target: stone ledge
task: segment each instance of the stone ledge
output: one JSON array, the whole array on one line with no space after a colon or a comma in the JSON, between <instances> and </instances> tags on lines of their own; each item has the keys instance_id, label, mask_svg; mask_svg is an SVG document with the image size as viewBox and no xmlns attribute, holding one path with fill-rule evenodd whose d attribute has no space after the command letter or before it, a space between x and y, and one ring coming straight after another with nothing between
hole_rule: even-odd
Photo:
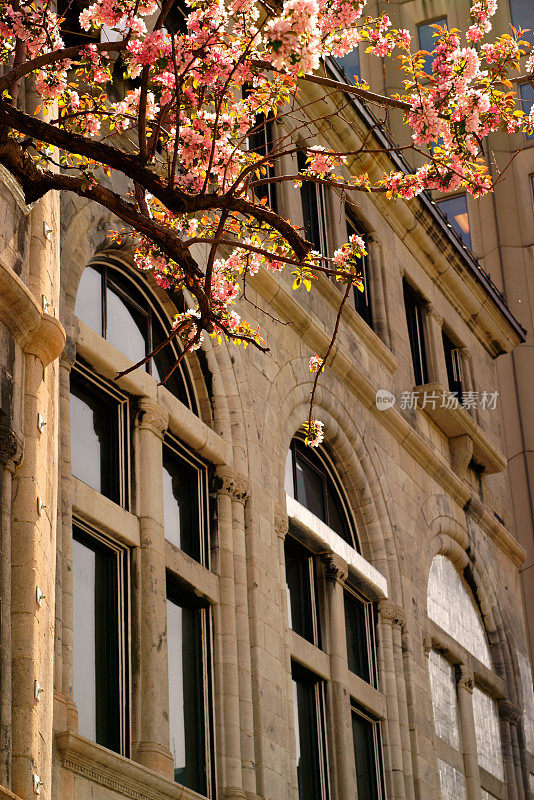
<instances>
[{"instance_id":1,"label":"stone ledge","mask_svg":"<svg viewBox=\"0 0 534 800\"><path fill-rule=\"evenodd\" d=\"M0 800L20 800L19 796L18 796L14 794L9 790L1 786L0 787Z\"/></svg>"},{"instance_id":2,"label":"stone ledge","mask_svg":"<svg viewBox=\"0 0 534 800\"><path fill-rule=\"evenodd\" d=\"M62 766L93 783L97 784L133 800L201 800L202 796L193 791L174 782L131 760L117 754L72 732L56 733L55 739L61 758Z\"/></svg>"}]
</instances>

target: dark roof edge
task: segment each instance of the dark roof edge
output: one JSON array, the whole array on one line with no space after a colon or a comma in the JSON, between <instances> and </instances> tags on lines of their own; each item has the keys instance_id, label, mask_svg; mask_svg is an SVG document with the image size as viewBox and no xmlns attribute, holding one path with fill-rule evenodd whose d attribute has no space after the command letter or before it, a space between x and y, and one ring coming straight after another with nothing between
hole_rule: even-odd
<instances>
[{"instance_id":1,"label":"dark roof edge","mask_svg":"<svg viewBox=\"0 0 534 800\"><path fill-rule=\"evenodd\" d=\"M470 273L484 289L499 309L522 343L526 341L527 331L516 318L508 307L504 294L500 292L489 274L482 267L478 261L464 244L452 227L445 216L426 193L421 193L416 198L431 215L441 231L448 239L460 257ZM373 128L375 137L384 148L390 148L393 143L381 124L361 100L353 95L349 99L362 120L369 128ZM391 151L387 154L399 171L412 173L413 170L405 159L398 153ZM327 63L328 69L340 80L347 80L346 76L333 60L329 59Z\"/></svg>"}]
</instances>

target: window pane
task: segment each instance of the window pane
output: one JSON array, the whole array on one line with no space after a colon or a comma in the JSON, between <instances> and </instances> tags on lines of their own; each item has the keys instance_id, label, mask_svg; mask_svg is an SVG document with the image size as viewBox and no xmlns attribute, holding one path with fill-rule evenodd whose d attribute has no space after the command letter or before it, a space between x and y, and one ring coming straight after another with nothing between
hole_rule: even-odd
<instances>
[{"instance_id":1,"label":"window pane","mask_svg":"<svg viewBox=\"0 0 534 800\"><path fill-rule=\"evenodd\" d=\"M187 389L184 376L184 372L186 368L185 365L176 368L165 383L165 387L186 406L195 410L194 402ZM170 371L176 362L177 355L172 345L166 345L152 360L152 374L159 383ZM153 318L153 349L167 337L159 330L159 326Z\"/></svg>"},{"instance_id":2,"label":"window pane","mask_svg":"<svg viewBox=\"0 0 534 800\"><path fill-rule=\"evenodd\" d=\"M529 84L525 84L520 87L520 90L522 102L522 109L527 116L530 113L532 106L534 103L534 88ZM534 139L534 133L530 134L525 134L527 139Z\"/></svg>"},{"instance_id":3,"label":"window pane","mask_svg":"<svg viewBox=\"0 0 534 800\"><path fill-rule=\"evenodd\" d=\"M289 627L312 643L314 642L313 607L312 589L310 569L310 559L299 552L297 547L286 541L285 550L286 574L286 592L288 605Z\"/></svg>"},{"instance_id":4,"label":"window pane","mask_svg":"<svg viewBox=\"0 0 534 800\"><path fill-rule=\"evenodd\" d=\"M438 758L438 765L441 793L441 800L466 800L467 796L466 783L464 775L446 762Z\"/></svg>"},{"instance_id":5,"label":"window pane","mask_svg":"<svg viewBox=\"0 0 534 800\"><path fill-rule=\"evenodd\" d=\"M333 530L353 548L357 549L346 520L346 516L338 496L328 478L326 479L327 490L327 501L328 505L327 524Z\"/></svg>"},{"instance_id":6,"label":"window pane","mask_svg":"<svg viewBox=\"0 0 534 800\"><path fill-rule=\"evenodd\" d=\"M462 380L460 359L459 350L444 332L442 335L449 390L457 395L460 404L462 400Z\"/></svg>"},{"instance_id":7,"label":"window pane","mask_svg":"<svg viewBox=\"0 0 534 800\"><path fill-rule=\"evenodd\" d=\"M367 629L365 604L351 593L345 592L345 613L348 668L368 683L370 682L369 647Z\"/></svg>"},{"instance_id":8,"label":"window pane","mask_svg":"<svg viewBox=\"0 0 534 800\"><path fill-rule=\"evenodd\" d=\"M326 523L326 519L324 497L324 487L323 478L313 467L300 457L298 453L296 455L296 478L297 500L316 516Z\"/></svg>"},{"instance_id":9,"label":"window pane","mask_svg":"<svg viewBox=\"0 0 534 800\"><path fill-rule=\"evenodd\" d=\"M444 200L440 200L437 204L447 217L453 228L468 248L471 248L470 226L468 213L466 195L449 198Z\"/></svg>"},{"instance_id":10,"label":"window pane","mask_svg":"<svg viewBox=\"0 0 534 800\"><path fill-rule=\"evenodd\" d=\"M403 281L403 285L405 308L414 375L415 385L423 385L428 383L428 376L422 312L420 301L415 293L406 281Z\"/></svg>"},{"instance_id":11,"label":"window pane","mask_svg":"<svg viewBox=\"0 0 534 800\"><path fill-rule=\"evenodd\" d=\"M529 28L529 32L521 38L534 46L534 7L531 0L510 0L510 4L512 23L516 29L520 27L524 29Z\"/></svg>"},{"instance_id":12,"label":"window pane","mask_svg":"<svg viewBox=\"0 0 534 800\"><path fill-rule=\"evenodd\" d=\"M82 274L76 298L75 315L100 335L102 335L102 279L100 273L92 267L87 266Z\"/></svg>"},{"instance_id":13,"label":"window pane","mask_svg":"<svg viewBox=\"0 0 534 800\"><path fill-rule=\"evenodd\" d=\"M296 745L299 800L317 800L324 796L321 778L320 765L320 750L318 728L319 721L317 711L316 686L314 682L297 679L293 679L293 703Z\"/></svg>"},{"instance_id":14,"label":"window pane","mask_svg":"<svg viewBox=\"0 0 534 800\"><path fill-rule=\"evenodd\" d=\"M128 305L121 296L108 286L106 293L107 325L106 339L135 363L143 359L147 353L148 318Z\"/></svg>"},{"instance_id":15,"label":"window pane","mask_svg":"<svg viewBox=\"0 0 534 800\"><path fill-rule=\"evenodd\" d=\"M458 718L458 707L456 691L456 681L454 667L440 654L432 649L429 655L429 673L436 735L448 742L449 745L457 750L461 750L460 728Z\"/></svg>"},{"instance_id":16,"label":"window pane","mask_svg":"<svg viewBox=\"0 0 534 800\"><path fill-rule=\"evenodd\" d=\"M356 47L344 56L335 59L337 63L342 69L344 71L347 82L355 83L355 75L359 80L360 76L360 64L359 51L358 47Z\"/></svg>"},{"instance_id":17,"label":"window pane","mask_svg":"<svg viewBox=\"0 0 534 800\"><path fill-rule=\"evenodd\" d=\"M167 448L163 449L163 488L164 510L164 524L165 538L199 562L201 554L200 540L199 475L197 470L175 455Z\"/></svg>"},{"instance_id":18,"label":"window pane","mask_svg":"<svg viewBox=\"0 0 534 800\"><path fill-rule=\"evenodd\" d=\"M174 781L205 795L207 788L206 771L206 754L204 712L204 677L203 672L201 610L181 606L168 598L167 603L167 621L169 684L169 714L170 748L174 758Z\"/></svg>"},{"instance_id":19,"label":"window pane","mask_svg":"<svg viewBox=\"0 0 534 800\"><path fill-rule=\"evenodd\" d=\"M371 328L372 326L371 289L368 256L354 260L363 280L363 292L354 286L354 297L355 309ZM355 226L350 218L347 221L347 236L359 235L366 239L365 235Z\"/></svg>"},{"instance_id":20,"label":"window pane","mask_svg":"<svg viewBox=\"0 0 534 800\"><path fill-rule=\"evenodd\" d=\"M301 196L304 231L304 235L309 241L313 243L315 249L325 255L326 243L324 212L323 191L321 186L310 181L303 181L301 189ZM297 155L298 165L299 172L304 172L306 168L307 155L300 150Z\"/></svg>"},{"instance_id":21,"label":"window pane","mask_svg":"<svg viewBox=\"0 0 534 800\"><path fill-rule=\"evenodd\" d=\"M428 51L430 53L435 49L437 42L437 38L432 37L437 31L432 25L446 26L447 22L447 18L440 18L432 22L423 24L418 26L419 42L420 49ZM434 59L430 54L425 59L424 71L431 76L432 73L432 66Z\"/></svg>"},{"instance_id":22,"label":"window pane","mask_svg":"<svg viewBox=\"0 0 534 800\"><path fill-rule=\"evenodd\" d=\"M82 388L73 382L71 389L70 413L71 417L71 464L72 474L96 490L113 500L118 501L117 449L118 445L118 411L116 403L107 403L98 395Z\"/></svg>"},{"instance_id":23,"label":"window pane","mask_svg":"<svg viewBox=\"0 0 534 800\"><path fill-rule=\"evenodd\" d=\"M117 558L114 553L87 536L76 532L73 541L73 695L78 709L79 727L80 734L104 746L120 752L120 705Z\"/></svg>"},{"instance_id":24,"label":"window pane","mask_svg":"<svg viewBox=\"0 0 534 800\"><path fill-rule=\"evenodd\" d=\"M274 128L272 119L266 119L265 115L259 114L255 119L253 128L248 138L248 146L250 150L263 157L272 150L274 139ZM266 197L270 208L276 212L277 208L276 183L260 185L253 190L257 200ZM273 165L267 167L267 172L261 175L261 178L271 178L275 177L276 173Z\"/></svg>"},{"instance_id":25,"label":"window pane","mask_svg":"<svg viewBox=\"0 0 534 800\"><path fill-rule=\"evenodd\" d=\"M497 702L475 685L472 697L478 759L479 765L502 781L504 777L504 770L502 756L502 746Z\"/></svg>"},{"instance_id":26,"label":"window pane","mask_svg":"<svg viewBox=\"0 0 534 800\"><path fill-rule=\"evenodd\" d=\"M352 718L353 739L358 793L358 797L367 800L379 800L379 790L377 776L377 768L373 724L353 711Z\"/></svg>"}]
</instances>

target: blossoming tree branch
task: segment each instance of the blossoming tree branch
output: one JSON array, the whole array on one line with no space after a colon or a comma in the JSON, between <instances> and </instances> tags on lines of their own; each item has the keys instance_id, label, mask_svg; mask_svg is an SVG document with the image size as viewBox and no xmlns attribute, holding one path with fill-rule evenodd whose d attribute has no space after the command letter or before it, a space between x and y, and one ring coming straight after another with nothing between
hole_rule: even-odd
<instances>
[{"instance_id":1,"label":"blossoming tree branch","mask_svg":"<svg viewBox=\"0 0 534 800\"><path fill-rule=\"evenodd\" d=\"M514 89L533 78L534 59L517 29L491 39L491 21L497 0L474 0L471 9L471 25L465 33L436 26L431 75L425 74L425 54L415 47L407 30L394 30L386 13L375 19L365 15L366 0L188 0L181 25L176 26L174 0L97 0L82 11L76 24L90 36L74 45L65 46L66 13L56 14L50 0L1 0L0 161L18 180L29 204L52 190L68 191L100 204L118 217L135 244L135 259L139 269L152 270L160 287L187 292L193 306L176 316L167 340L179 337L183 354L200 346L204 334L267 350L260 333L235 311L247 276L261 270L291 270L294 290L308 290L320 272L345 285L329 351L310 357L310 370L319 378L337 335L342 307L354 285L362 289L359 264L365 252L363 239L355 235L330 258L315 251L303 232L269 206L265 186L276 181L310 182L334 185L343 193L374 192L408 199L425 190L453 191L463 188L476 197L493 190L484 138L495 130L532 132L534 115L524 115ZM377 152L369 142L351 154L309 145L305 168L285 175L282 166L298 147L285 136L258 150L251 146L253 135L271 118L285 119L299 106L301 87L310 82L324 87L324 93L345 92L382 107L400 109L413 132L412 141L422 166L410 173L391 171L374 178L347 168L347 156ZM389 97L377 95L363 84L341 84L325 76L324 63L329 56L341 57L363 42L374 56L396 58L404 83L404 93ZM25 108L20 87L30 77L42 102L37 108ZM306 428L309 444L319 444L323 425L312 418L313 396ZM123 82L122 100L109 89L118 74ZM304 110L313 123L313 103ZM523 75L519 59L527 55Z\"/></svg>"}]
</instances>

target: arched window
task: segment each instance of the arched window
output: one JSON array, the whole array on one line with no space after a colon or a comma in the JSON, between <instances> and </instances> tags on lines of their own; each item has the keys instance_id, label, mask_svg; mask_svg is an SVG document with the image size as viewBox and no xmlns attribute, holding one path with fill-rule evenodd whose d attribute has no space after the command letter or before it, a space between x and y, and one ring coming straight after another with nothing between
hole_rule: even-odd
<instances>
[{"instance_id":1,"label":"arched window","mask_svg":"<svg viewBox=\"0 0 534 800\"><path fill-rule=\"evenodd\" d=\"M292 442L286 459L285 491L327 525L356 550L360 552L357 537L340 484L332 464L323 450L316 451L308 447L299 439L295 438Z\"/></svg>"},{"instance_id":2,"label":"arched window","mask_svg":"<svg viewBox=\"0 0 534 800\"><path fill-rule=\"evenodd\" d=\"M76 300L75 313L84 322L123 353L135 363L143 359L151 352L168 336L170 324L140 280L135 280L121 263L107 255L105 260L96 258L86 267L82 275ZM191 379L186 365L182 363L163 385L193 412L198 413ZM175 342L170 342L142 367L159 382L163 380L174 364L179 352Z\"/></svg>"},{"instance_id":3,"label":"arched window","mask_svg":"<svg viewBox=\"0 0 534 800\"><path fill-rule=\"evenodd\" d=\"M491 677L492 661L483 621L474 596L466 581L449 559L442 555L436 555L432 562L429 575L427 597L428 618L435 624L430 625L432 648L429 653L429 673L437 742L439 774L442 800L461 800L467 797L466 775L473 775L478 771L482 797L504 796L504 771L498 705L499 683ZM476 742L469 741L469 733L474 724Z\"/></svg>"}]
</instances>

